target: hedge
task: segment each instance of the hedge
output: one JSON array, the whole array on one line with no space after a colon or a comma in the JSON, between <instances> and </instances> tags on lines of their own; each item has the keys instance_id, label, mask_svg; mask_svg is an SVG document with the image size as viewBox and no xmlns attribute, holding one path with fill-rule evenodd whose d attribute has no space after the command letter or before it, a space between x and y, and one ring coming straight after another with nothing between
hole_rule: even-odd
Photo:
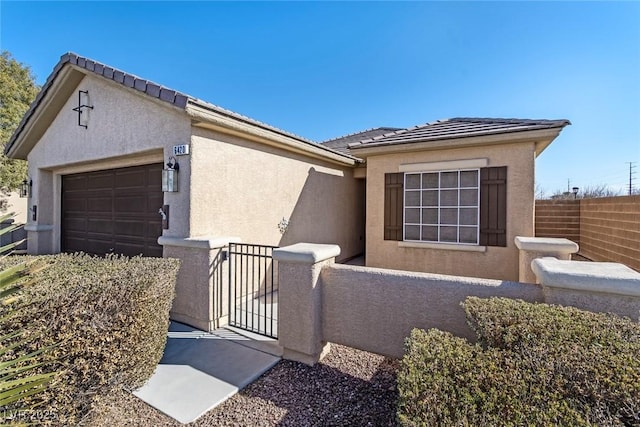
<instances>
[{"instance_id":1,"label":"hedge","mask_svg":"<svg viewBox=\"0 0 640 427\"><path fill-rule=\"evenodd\" d=\"M500 298L483 299L471 297L463 303L469 323L479 336L476 345L438 330L414 330L407 342L407 349L398 376L399 399L398 419L401 425L474 425L480 426L559 425L640 426L640 325L629 320L606 314L591 313L568 307L560 307Z\"/></svg>"},{"instance_id":2,"label":"hedge","mask_svg":"<svg viewBox=\"0 0 640 427\"><path fill-rule=\"evenodd\" d=\"M16 349L16 353L25 353L44 346L57 345L54 350L42 356L43 371L55 369L61 371L48 390L22 402L13 409L20 409L31 406L46 408L53 425L76 425L90 410L94 396L106 395L115 388L135 389L142 385L153 373L164 349L179 262L173 259L109 256L103 259L81 254L61 254L41 257L9 257L2 261L4 265L26 260L35 260L46 267L33 276L34 284L26 290L25 297L30 304L16 316L0 320L3 333L23 330L25 335L38 337L29 347Z\"/></svg>"}]
</instances>

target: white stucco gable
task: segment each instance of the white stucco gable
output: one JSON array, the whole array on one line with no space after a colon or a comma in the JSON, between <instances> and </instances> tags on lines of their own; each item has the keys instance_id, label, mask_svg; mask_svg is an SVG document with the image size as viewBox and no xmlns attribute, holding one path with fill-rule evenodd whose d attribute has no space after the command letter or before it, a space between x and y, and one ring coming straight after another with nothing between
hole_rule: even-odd
<instances>
[{"instance_id":1,"label":"white stucco gable","mask_svg":"<svg viewBox=\"0 0 640 427\"><path fill-rule=\"evenodd\" d=\"M29 233L29 251L33 253L49 253L63 250L65 223L63 206L64 178L74 174L101 171L112 171L144 165L154 165L159 170L172 153L173 146L191 143L191 120L183 107L164 101L100 75L84 71L76 66L67 64L46 86L12 139L8 154L28 160L28 178L32 185L27 226ZM190 168L188 159L183 159L182 166L183 191L160 197L148 210L156 215L159 208L166 204L181 206L188 212ZM172 223L170 233L181 235L188 233L188 218L179 215ZM83 108L81 126L79 122L77 109L79 102L94 108ZM97 205L87 207L87 220L92 221L91 209L102 209ZM105 198L112 198L112 189L105 189Z\"/></svg>"},{"instance_id":2,"label":"white stucco gable","mask_svg":"<svg viewBox=\"0 0 640 427\"><path fill-rule=\"evenodd\" d=\"M68 97L42 136L34 145L27 157L30 163L36 164L39 169L54 169L88 162L103 161L107 159L139 155L143 153L156 152L161 159L164 148L168 150L174 145L189 143L191 131L191 121L184 111L135 92L120 85L97 76L86 75ZM78 106L78 91L87 92L82 94L83 100L94 109L84 108L82 115L87 127L78 125L78 112L73 110Z\"/></svg>"}]
</instances>

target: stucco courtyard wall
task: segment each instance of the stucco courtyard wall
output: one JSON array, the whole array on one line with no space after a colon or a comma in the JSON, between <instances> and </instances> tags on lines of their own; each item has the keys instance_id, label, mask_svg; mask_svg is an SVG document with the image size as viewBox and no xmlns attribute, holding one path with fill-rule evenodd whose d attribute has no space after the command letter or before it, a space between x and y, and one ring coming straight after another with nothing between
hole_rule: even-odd
<instances>
[{"instance_id":1,"label":"stucco courtyard wall","mask_svg":"<svg viewBox=\"0 0 640 427\"><path fill-rule=\"evenodd\" d=\"M353 168L288 152L282 149L205 129L194 128L191 145L192 151L191 205L190 220L192 236L237 236L243 242L279 246L283 246L302 241L317 243L329 243L338 242L342 249L341 259L357 256L364 251L364 181L353 177ZM277 225L284 219L289 223L283 235Z\"/></svg>"},{"instance_id":2,"label":"stucco courtyard wall","mask_svg":"<svg viewBox=\"0 0 640 427\"><path fill-rule=\"evenodd\" d=\"M542 288L537 285L514 282L409 272L334 264L322 268L322 328L324 340L395 357L402 357L404 341L409 335L412 328L437 328L475 341L475 335L467 324L461 303L469 296L488 297L505 297L521 299L532 302L539 302L543 300Z\"/></svg>"},{"instance_id":3,"label":"stucco courtyard wall","mask_svg":"<svg viewBox=\"0 0 640 427\"><path fill-rule=\"evenodd\" d=\"M302 243L274 250L274 257L279 263L280 298L279 303L279 341L285 358L311 364L318 362L328 350L331 342L398 358L404 354L404 342L413 328L436 328L475 341L475 335L469 327L461 304L469 295L484 298L500 297L573 306L589 311L614 313L638 321L640 314L640 274L621 264L609 263L587 263L547 257L535 259L532 263L539 284L424 273L335 264L334 257L341 251L337 245L316 245Z\"/></svg>"},{"instance_id":4,"label":"stucco courtyard wall","mask_svg":"<svg viewBox=\"0 0 640 427\"><path fill-rule=\"evenodd\" d=\"M221 244L196 247L165 245L164 250L164 257L177 258L181 260L181 267L179 271L176 286L176 295L170 313L171 319L177 321L194 326L202 330L210 331L228 323L228 307L227 303L228 295L228 263L224 262L223 252L226 247L226 242Z\"/></svg>"},{"instance_id":5,"label":"stucco courtyard wall","mask_svg":"<svg viewBox=\"0 0 640 427\"><path fill-rule=\"evenodd\" d=\"M35 222L30 217L26 228L29 232L29 252L41 254L60 252L61 202L61 175L163 162L168 158L173 146L190 142L190 121L185 114L163 102L150 100L149 97L110 81L95 77L84 77L41 138L28 155L29 175L33 182L32 197L28 200L29 208L37 206L38 218ZM189 208L189 161L182 163L181 176L187 182L183 182L179 193L165 193L164 203ZM78 114L73 110L78 104L77 90L89 91L89 103L95 107L82 113L89 115L87 129L78 125ZM171 227L165 234L187 236L189 231L188 215L175 215L171 221Z\"/></svg>"},{"instance_id":6,"label":"stucco courtyard wall","mask_svg":"<svg viewBox=\"0 0 640 427\"><path fill-rule=\"evenodd\" d=\"M518 250L514 244L514 236L534 236L534 184L535 142L518 143L489 146L376 155L367 157L366 256L366 265L372 267L399 269L413 271L508 280L518 280ZM488 167L507 166L507 247L485 247L483 252L473 251L464 251L465 247L461 245L458 250L421 247L403 247L400 241L384 241L384 174L398 172L401 164L405 164L463 160L488 158Z\"/></svg>"}]
</instances>

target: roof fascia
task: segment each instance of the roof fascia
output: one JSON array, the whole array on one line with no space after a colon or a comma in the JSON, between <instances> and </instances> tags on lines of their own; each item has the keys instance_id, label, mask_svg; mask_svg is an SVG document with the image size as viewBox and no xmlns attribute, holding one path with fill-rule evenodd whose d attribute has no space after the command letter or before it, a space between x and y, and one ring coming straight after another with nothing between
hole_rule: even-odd
<instances>
[{"instance_id":1,"label":"roof fascia","mask_svg":"<svg viewBox=\"0 0 640 427\"><path fill-rule=\"evenodd\" d=\"M356 166L361 160L317 144L297 139L230 117L200 105L189 102L186 108L187 113L192 119L192 126L217 131L222 133L240 137L271 146L277 147L295 153L341 165Z\"/></svg>"},{"instance_id":2,"label":"roof fascia","mask_svg":"<svg viewBox=\"0 0 640 427\"><path fill-rule=\"evenodd\" d=\"M18 134L6 153L8 157L26 160L29 153L44 134L70 97L85 77L103 78L109 84L122 90L128 91L138 96L143 96L148 100L164 107L168 107L184 111L184 109L179 106L149 95L79 66L71 63L65 63L48 87L42 87L46 92L36 105L33 111Z\"/></svg>"},{"instance_id":3,"label":"roof fascia","mask_svg":"<svg viewBox=\"0 0 640 427\"><path fill-rule=\"evenodd\" d=\"M355 155L364 158L371 155L378 155L407 152L423 151L447 149L506 144L513 143L519 143L534 142L536 150L536 157L557 137L563 127L545 129L468 137L452 138L418 142L391 144L383 144L371 146L364 144L360 146L349 147Z\"/></svg>"},{"instance_id":4,"label":"roof fascia","mask_svg":"<svg viewBox=\"0 0 640 427\"><path fill-rule=\"evenodd\" d=\"M23 128L5 154L11 158L26 160L28 155L31 150L44 134L70 96L80 83L85 76L84 73L71 67L63 67L42 98L31 115L27 120Z\"/></svg>"}]
</instances>

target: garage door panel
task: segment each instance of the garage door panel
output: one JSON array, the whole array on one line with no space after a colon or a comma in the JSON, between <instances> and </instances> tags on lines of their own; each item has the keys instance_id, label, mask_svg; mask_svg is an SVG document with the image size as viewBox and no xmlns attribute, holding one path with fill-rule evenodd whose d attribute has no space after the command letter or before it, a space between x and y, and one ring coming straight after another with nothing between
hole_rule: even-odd
<instances>
[{"instance_id":1,"label":"garage door panel","mask_svg":"<svg viewBox=\"0 0 640 427\"><path fill-rule=\"evenodd\" d=\"M96 254L104 254L112 252L115 243L113 239L113 234L105 233L86 233L83 237L88 243L90 248L96 248ZM87 252L83 248L82 251Z\"/></svg>"},{"instance_id":2,"label":"garage door panel","mask_svg":"<svg viewBox=\"0 0 640 427\"><path fill-rule=\"evenodd\" d=\"M94 254L102 254L113 252L128 255L162 256L162 247L157 244L157 238L162 234L161 219L157 211L163 205L163 194L161 190L161 178L162 164L156 164L105 171L63 176L62 231L62 248L66 251L81 251Z\"/></svg>"},{"instance_id":3,"label":"garage door panel","mask_svg":"<svg viewBox=\"0 0 640 427\"><path fill-rule=\"evenodd\" d=\"M158 214L158 210L160 205L151 211L146 210L140 211L115 211L111 217L115 220L140 220L146 222L160 223L160 215Z\"/></svg>"},{"instance_id":4,"label":"garage door panel","mask_svg":"<svg viewBox=\"0 0 640 427\"><path fill-rule=\"evenodd\" d=\"M128 256L137 256L143 254L145 256L162 257L162 246L154 247L149 247L141 246L136 244L118 243L115 248L114 252Z\"/></svg>"},{"instance_id":5,"label":"garage door panel","mask_svg":"<svg viewBox=\"0 0 640 427\"><path fill-rule=\"evenodd\" d=\"M154 222L156 221L152 222L147 222L147 231L148 235L156 235L160 236L162 233L162 225L160 221ZM157 242L157 237L156 240Z\"/></svg>"},{"instance_id":6,"label":"garage door panel","mask_svg":"<svg viewBox=\"0 0 640 427\"><path fill-rule=\"evenodd\" d=\"M114 230L113 222L108 219L87 219L86 231L90 233L112 234Z\"/></svg>"},{"instance_id":7,"label":"garage door panel","mask_svg":"<svg viewBox=\"0 0 640 427\"><path fill-rule=\"evenodd\" d=\"M87 237L87 235L83 235L82 237L73 237L65 239L65 247L67 252L83 252L97 254L103 254L110 253L114 245L110 237L111 236L95 236ZM87 245L95 250L95 252L88 252L86 249Z\"/></svg>"},{"instance_id":8,"label":"garage door panel","mask_svg":"<svg viewBox=\"0 0 640 427\"><path fill-rule=\"evenodd\" d=\"M147 183L147 171L143 170L134 170L130 171L124 171L116 172L115 177L115 185L118 189L137 188L142 188L146 187Z\"/></svg>"},{"instance_id":9,"label":"garage door panel","mask_svg":"<svg viewBox=\"0 0 640 427\"><path fill-rule=\"evenodd\" d=\"M65 180L65 190L69 192L72 192L78 190L82 190L86 189L86 178L75 176L70 176L69 178Z\"/></svg>"},{"instance_id":10,"label":"garage door panel","mask_svg":"<svg viewBox=\"0 0 640 427\"><path fill-rule=\"evenodd\" d=\"M158 215L158 209L162 207L164 203L163 197L149 197L148 200L148 210L149 214L156 215Z\"/></svg>"},{"instance_id":11,"label":"garage door panel","mask_svg":"<svg viewBox=\"0 0 640 427\"><path fill-rule=\"evenodd\" d=\"M153 187L160 186L161 188L162 180L162 173L159 174L154 171L147 171L147 181L148 185Z\"/></svg>"},{"instance_id":12,"label":"garage door panel","mask_svg":"<svg viewBox=\"0 0 640 427\"><path fill-rule=\"evenodd\" d=\"M86 233L84 232L74 232L72 233L68 233L65 237L67 240L72 241L78 241L82 240L86 238Z\"/></svg>"},{"instance_id":13,"label":"garage door panel","mask_svg":"<svg viewBox=\"0 0 640 427\"><path fill-rule=\"evenodd\" d=\"M137 195L132 195L116 196L114 202L114 206L115 212L120 213L126 212L127 213L144 213L148 211L146 200L140 200L139 194Z\"/></svg>"},{"instance_id":14,"label":"garage door panel","mask_svg":"<svg viewBox=\"0 0 640 427\"><path fill-rule=\"evenodd\" d=\"M118 241L124 238L133 237L140 237L144 238L147 233L147 227L145 222L141 221L122 221L116 220L114 232L119 239L117 239Z\"/></svg>"},{"instance_id":15,"label":"garage door panel","mask_svg":"<svg viewBox=\"0 0 640 427\"><path fill-rule=\"evenodd\" d=\"M105 197L97 197L86 200L87 212L111 212L112 208L112 199Z\"/></svg>"},{"instance_id":16,"label":"garage door panel","mask_svg":"<svg viewBox=\"0 0 640 427\"><path fill-rule=\"evenodd\" d=\"M114 252L125 255L130 257L140 255L144 253L144 246L138 245L129 245L120 243L116 245Z\"/></svg>"},{"instance_id":17,"label":"garage door panel","mask_svg":"<svg viewBox=\"0 0 640 427\"><path fill-rule=\"evenodd\" d=\"M112 253L114 250L114 244L112 240L101 239L99 236L92 236L86 240L86 245L90 248L92 248L94 254L103 254ZM84 252L88 252L84 247L80 247L79 251L80 250Z\"/></svg>"},{"instance_id":18,"label":"garage door panel","mask_svg":"<svg viewBox=\"0 0 640 427\"><path fill-rule=\"evenodd\" d=\"M86 230L86 226L87 218L81 217L75 218L67 216L63 221L63 228L70 232L81 230L83 231Z\"/></svg>"},{"instance_id":19,"label":"garage door panel","mask_svg":"<svg viewBox=\"0 0 640 427\"><path fill-rule=\"evenodd\" d=\"M88 176L86 184L88 189L99 190L111 190L114 185L114 179L112 174L108 173L94 173Z\"/></svg>"},{"instance_id":20,"label":"garage door panel","mask_svg":"<svg viewBox=\"0 0 640 427\"><path fill-rule=\"evenodd\" d=\"M86 211L87 207L87 205L86 200L82 199L68 199L65 205L66 211L69 212L82 212Z\"/></svg>"},{"instance_id":21,"label":"garage door panel","mask_svg":"<svg viewBox=\"0 0 640 427\"><path fill-rule=\"evenodd\" d=\"M67 248L67 252L79 252L84 245L85 243L85 239L83 238L77 238L67 237L64 241L65 247Z\"/></svg>"}]
</instances>

